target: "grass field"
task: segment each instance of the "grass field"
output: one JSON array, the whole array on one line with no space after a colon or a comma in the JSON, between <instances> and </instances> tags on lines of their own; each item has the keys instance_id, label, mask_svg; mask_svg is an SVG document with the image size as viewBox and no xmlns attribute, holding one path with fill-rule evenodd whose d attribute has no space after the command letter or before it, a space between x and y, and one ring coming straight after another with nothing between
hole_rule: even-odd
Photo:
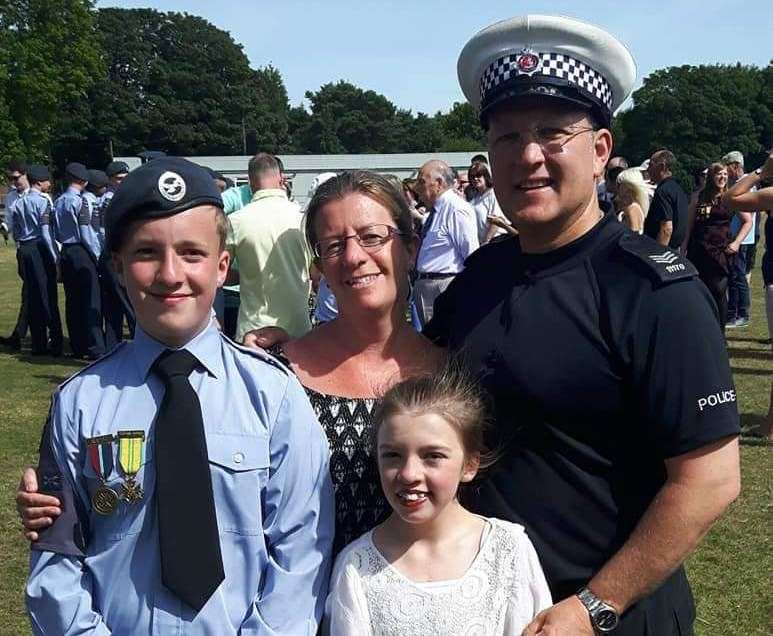
<instances>
[{"instance_id":1,"label":"grass field","mask_svg":"<svg viewBox=\"0 0 773 636\"><path fill-rule=\"evenodd\" d=\"M712 531L687 565L698 605L697 634L706 636L773 635L773 593L770 576L773 572L772 509L773 447L745 435L742 440L743 491L738 501ZM0 513L0 635L16 636L30 633L23 603L23 590L27 569L28 549L20 533L13 499L22 467L35 462L40 431L45 418L52 389L80 367L80 363L59 359L33 358L23 352L19 354L0 353L0 489L2 496ZM767 336L759 271L754 271L752 324L748 329L729 331L728 343L745 433L757 427L767 412L770 387L773 380L773 354L758 341ZM18 308L19 282L15 272L15 255L12 246L0 247L0 334L7 335L13 326Z\"/></svg>"}]
</instances>

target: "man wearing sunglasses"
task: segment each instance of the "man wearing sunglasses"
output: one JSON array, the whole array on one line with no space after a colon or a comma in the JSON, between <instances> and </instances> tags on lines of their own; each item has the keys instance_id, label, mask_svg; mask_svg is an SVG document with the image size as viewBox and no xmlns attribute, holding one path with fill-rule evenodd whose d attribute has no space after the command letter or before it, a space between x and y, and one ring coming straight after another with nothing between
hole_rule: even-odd
<instances>
[{"instance_id":1,"label":"man wearing sunglasses","mask_svg":"<svg viewBox=\"0 0 773 636\"><path fill-rule=\"evenodd\" d=\"M694 606L682 563L739 491L738 416L735 391L715 307L692 265L677 253L647 237L634 234L600 209L595 188L612 150L611 115L628 97L636 76L633 57L617 39L599 28L570 18L531 15L496 23L475 35L461 53L457 69L464 94L478 112L487 136L494 187L500 206L520 235L488 244L476 252L438 300L424 334L462 353L493 399L494 419L490 440L502 457L484 476L472 504L479 513L523 524L536 548L555 602L526 628L524 635L608 633L631 635L692 633Z\"/></svg>"}]
</instances>

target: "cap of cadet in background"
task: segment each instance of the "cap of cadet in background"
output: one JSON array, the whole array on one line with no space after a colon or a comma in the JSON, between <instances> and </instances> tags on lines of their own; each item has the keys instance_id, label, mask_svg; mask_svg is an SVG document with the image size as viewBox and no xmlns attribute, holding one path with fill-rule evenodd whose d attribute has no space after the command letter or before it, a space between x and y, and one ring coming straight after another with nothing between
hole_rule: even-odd
<instances>
[{"instance_id":1,"label":"cap of cadet in background","mask_svg":"<svg viewBox=\"0 0 773 636\"><path fill-rule=\"evenodd\" d=\"M536 96L572 102L591 110L603 126L608 126L612 115L628 96L636 77L636 67L632 56L626 47L610 34L596 26L571 18L541 15L528 15L498 22L478 32L463 48L457 64L458 78L466 98L479 113L481 123L486 129L488 112L501 102Z\"/></svg>"},{"instance_id":2,"label":"cap of cadet in background","mask_svg":"<svg viewBox=\"0 0 773 636\"><path fill-rule=\"evenodd\" d=\"M88 169L88 180L89 184L95 188L100 188L108 186L109 181L106 173L100 170L96 169Z\"/></svg>"},{"instance_id":3,"label":"cap of cadet in background","mask_svg":"<svg viewBox=\"0 0 773 636\"><path fill-rule=\"evenodd\" d=\"M185 159L178 157L161 157L138 168L129 173L116 193L106 213L105 224L107 249L115 252L120 246L124 231L132 221L160 218L170 216L198 206L211 205L222 209L223 203L218 189L207 170Z\"/></svg>"},{"instance_id":4,"label":"cap of cadet in background","mask_svg":"<svg viewBox=\"0 0 773 636\"><path fill-rule=\"evenodd\" d=\"M28 167L27 172L27 176L30 183L39 183L51 180L50 172L46 165L34 164Z\"/></svg>"},{"instance_id":5,"label":"cap of cadet in background","mask_svg":"<svg viewBox=\"0 0 773 636\"><path fill-rule=\"evenodd\" d=\"M129 174L129 167L125 162L121 161L111 161L106 167L105 171L107 176L111 178L119 174Z\"/></svg>"},{"instance_id":6,"label":"cap of cadet in background","mask_svg":"<svg viewBox=\"0 0 773 636\"><path fill-rule=\"evenodd\" d=\"M737 163L743 166L744 164L744 159L743 154L739 151L731 151L723 156L721 162L726 165L732 163Z\"/></svg>"},{"instance_id":7,"label":"cap of cadet in background","mask_svg":"<svg viewBox=\"0 0 773 636\"><path fill-rule=\"evenodd\" d=\"M81 181L88 182L89 178L89 172L87 167L80 163L75 162L67 164L65 171L67 175L73 178Z\"/></svg>"}]
</instances>

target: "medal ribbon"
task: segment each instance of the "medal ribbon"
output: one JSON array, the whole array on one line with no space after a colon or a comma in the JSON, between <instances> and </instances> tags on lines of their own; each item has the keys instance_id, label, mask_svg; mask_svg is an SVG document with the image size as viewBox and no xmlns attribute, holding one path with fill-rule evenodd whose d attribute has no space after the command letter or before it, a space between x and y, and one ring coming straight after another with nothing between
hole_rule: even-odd
<instances>
[{"instance_id":1,"label":"medal ribbon","mask_svg":"<svg viewBox=\"0 0 773 636\"><path fill-rule=\"evenodd\" d=\"M114 437L111 435L106 435L87 440L88 446L87 450L92 467L96 473L105 482L112 471L114 466L113 447Z\"/></svg>"},{"instance_id":2,"label":"medal ribbon","mask_svg":"<svg viewBox=\"0 0 773 636\"><path fill-rule=\"evenodd\" d=\"M136 474L144 462L145 450L145 435L144 431L118 431L119 445L119 461L122 469L127 476L132 476Z\"/></svg>"}]
</instances>

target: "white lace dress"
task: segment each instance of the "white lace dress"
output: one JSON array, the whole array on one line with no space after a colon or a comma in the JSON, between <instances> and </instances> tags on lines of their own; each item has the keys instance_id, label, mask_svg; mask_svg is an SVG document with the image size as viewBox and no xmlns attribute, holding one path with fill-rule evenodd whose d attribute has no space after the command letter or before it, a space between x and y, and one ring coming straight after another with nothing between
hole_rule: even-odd
<instances>
[{"instance_id":1,"label":"white lace dress","mask_svg":"<svg viewBox=\"0 0 773 636\"><path fill-rule=\"evenodd\" d=\"M326 608L326 631L333 636L485 636L518 635L537 613L552 604L550 593L536 553L522 526L492 518L478 554L467 572L460 579L434 582L413 582L386 561L372 540L372 531L365 534L345 548L336 561Z\"/></svg>"}]
</instances>

